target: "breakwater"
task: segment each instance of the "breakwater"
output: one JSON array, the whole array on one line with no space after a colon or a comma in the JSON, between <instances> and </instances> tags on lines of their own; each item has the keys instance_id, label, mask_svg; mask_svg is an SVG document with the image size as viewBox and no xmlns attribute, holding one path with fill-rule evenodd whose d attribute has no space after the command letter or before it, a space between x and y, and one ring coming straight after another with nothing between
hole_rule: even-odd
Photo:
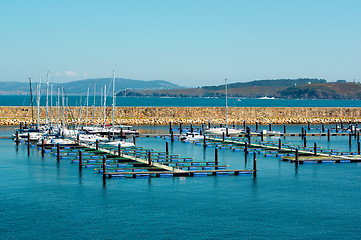
<instances>
[{"instance_id":1,"label":"breakwater","mask_svg":"<svg viewBox=\"0 0 361 240\"><path fill-rule=\"evenodd\" d=\"M230 107L228 110L228 124L243 124L243 120L249 124L253 124L257 122L260 124L304 124L308 122L315 124L323 123L328 124L333 124L341 122L350 123L361 122L361 108L326 108L296 107ZM210 121L215 124L220 123L225 123L225 107L116 107L115 116L115 124L143 125L165 125L172 121L173 123L198 124L206 123ZM60 108L54 107L48 112L53 121L64 119L68 122L81 122L84 124L87 118L88 123L92 123L93 115L95 124L102 124L104 118L102 115L101 107L96 107L93 114L93 107L86 108L76 107ZM0 107L0 125L17 125L21 122L32 123L32 112L30 107ZM112 108L107 106L106 113L106 123L109 124L112 120ZM45 107L40 107L40 121L43 123L46 115ZM34 120L36 123L36 108L33 109Z\"/></svg>"}]
</instances>

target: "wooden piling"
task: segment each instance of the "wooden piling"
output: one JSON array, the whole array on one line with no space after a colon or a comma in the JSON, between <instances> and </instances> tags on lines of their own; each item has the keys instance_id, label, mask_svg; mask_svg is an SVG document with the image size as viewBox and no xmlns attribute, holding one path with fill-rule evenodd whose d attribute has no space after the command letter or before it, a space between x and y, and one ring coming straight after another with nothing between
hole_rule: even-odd
<instances>
[{"instance_id":1,"label":"wooden piling","mask_svg":"<svg viewBox=\"0 0 361 240\"><path fill-rule=\"evenodd\" d=\"M83 151L79 150L79 168L82 168L82 152Z\"/></svg>"},{"instance_id":2,"label":"wooden piling","mask_svg":"<svg viewBox=\"0 0 361 240\"><path fill-rule=\"evenodd\" d=\"M57 143L57 161L61 160L60 159L60 145L61 144Z\"/></svg>"},{"instance_id":3,"label":"wooden piling","mask_svg":"<svg viewBox=\"0 0 361 240\"><path fill-rule=\"evenodd\" d=\"M22 124L24 123L20 122L20 124L19 128L22 129L23 129Z\"/></svg>"},{"instance_id":4,"label":"wooden piling","mask_svg":"<svg viewBox=\"0 0 361 240\"><path fill-rule=\"evenodd\" d=\"M193 124L191 122L190 126L190 130L192 134L193 132Z\"/></svg>"},{"instance_id":5,"label":"wooden piling","mask_svg":"<svg viewBox=\"0 0 361 240\"><path fill-rule=\"evenodd\" d=\"M307 145L307 137L306 136L302 139L304 140L304 144L303 144L305 148Z\"/></svg>"},{"instance_id":6,"label":"wooden piling","mask_svg":"<svg viewBox=\"0 0 361 240\"><path fill-rule=\"evenodd\" d=\"M330 130L328 127L327 133L328 141L330 141L330 135L331 137Z\"/></svg>"},{"instance_id":7,"label":"wooden piling","mask_svg":"<svg viewBox=\"0 0 361 240\"><path fill-rule=\"evenodd\" d=\"M44 140L42 137L41 144L41 151L43 157L45 152L45 147Z\"/></svg>"},{"instance_id":8,"label":"wooden piling","mask_svg":"<svg viewBox=\"0 0 361 240\"><path fill-rule=\"evenodd\" d=\"M209 120L208 125L208 129L212 128L211 127L211 122Z\"/></svg>"},{"instance_id":9,"label":"wooden piling","mask_svg":"<svg viewBox=\"0 0 361 240\"><path fill-rule=\"evenodd\" d=\"M170 143L166 142L166 153L168 159L169 151L169 144Z\"/></svg>"},{"instance_id":10,"label":"wooden piling","mask_svg":"<svg viewBox=\"0 0 361 240\"><path fill-rule=\"evenodd\" d=\"M203 145L205 149L206 147L206 136L204 134L203 141Z\"/></svg>"},{"instance_id":11,"label":"wooden piling","mask_svg":"<svg viewBox=\"0 0 361 240\"><path fill-rule=\"evenodd\" d=\"M341 127L342 131L344 127L343 122L341 119Z\"/></svg>"},{"instance_id":12,"label":"wooden piling","mask_svg":"<svg viewBox=\"0 0 361 240\"><path fill-rule=\"evenodd\" d=\"M16 144L20 143L19 142L19 134L17 130L16 132Z\"/></svg>"},{"instance_id":13,"label":"wooden piling","mask_svg":"<svg viewBox=\"0 0 361 240\"><path fill-rule=\"evenodd\" d=\"M215 164L217 167L218 163L218 148L215 148ZM218 167L215 168L218 169Z\"/></svg>"},{"instance_id":14,"label":"wooden piling","mask_svg":"<svg viewBox=\"0 0 361 240\"><path fill-rule=\"evenodd\" d=\"M182 122L179 123L179 129L181 135L182 133ZM202 123L202 125L203 125L203 124Z\"/></svg>"},{"instance_id":15,"label":"wooden piling","mask_svg":"<svg viewBox=\"0 0 361 240\"><path fill-rule=\"evenodd\" d=\"M152 165L152 162L151 151L148 151L148 164L151 165Z\"/></svg>"},{"instance_id":16,"label":"wooden piling","mask_svg":"<svg viewBox=\"0 0 361 240\"><path fill-rule=\"evenodd\" d=\"M229 134L228 127L226 127L226 135L228 138Z\"/></svg>"},{"instance_id":17,"label":"wooden piling","mask_svg":"<svg viewBox=\"0 0 361 240\"><path fill-rule=\"evenodd\" d=\"M301 138L304 138L304 127L302 127L301 130Z\"/></svg>"},{"instance_id":18,"label":"wooden piling","mask_svg":"<svg viewBox=\"0 0 361 240\"><path fill-rule=\"evenodd\" d=\"M286 133L286 124L283 125L284 131L282 132Z\"/></svg>"},{"instance_id":19,"label":"wooden piling","mask_svg":"<svg viewBox=\"0 0 361 240\"><path fill-rule=\"evenodd\" d=\"M105 175L106 173L106 155L103 155L102 168L103 172L103 176L107 176Z\"/></svg>"},{"instance_id":20,"label":"wooden piling","mask_svg":"<svg viewBox=\"0 0 361 240\"><path fill-rule=\"evenodd\" d=\"M360 133L361 132L357 131L357 141L360 141Z\"/></svg>"},{"instance_id":21,"label":"wooden piling","mask_svg":"<svg viewBox=\"0 0 361 240\"><path fill-rule=\"evenodd\" d=\"M295 159L297 163L298 161L299 155L298 150L299 152L298 148L296 148L295 153Z\"/></svg>"},{"instance_id":22,"label":"wooden piling","mask_svg":"<svg viewBox=\"0 0 361 240\"><path fill-rule=\"evenodd\" d=\"M123 127L121 127L120 132L121 136L125 135L123 133Z\"/></svg>"},{"instance_id":23,"label":"wooden piling","mask_svg":"<svg viewBox=\"0 0 361 240\"><path fill-rule=\"evenodd\" d=\"M100 140L96 139L96 150L99 150L99 141Z\"/></svg>"},{"instance_id":24,"label":"wooden piling","mask_svg":"<svg viewBox=\"0 0 361 240\"><path fill-rule=\"evenodd\" d=\"M269 131L272 131L272 123L269 123Z\"/></svg>"},{"instance_id":25,"label":"wooden piling","mask_svg":"<svg viewBox=\"0 0 361 240\"><path fill-rule=\"evenodd\" d=\"M338 133L338 124L335 125L336 133Z\"/></svg>"},{"instance_id":26,"label":"wooden piling","mask_svg":"<svg viewBox=\"0 0 361 240\"><path fill-rule=\"evenodd\" d=\"M136 145L136 137L137 136L133 135L133 144Z\"/></svg>"},{"instance_id":27,"label":"wooden piling","mask_svg":"<svg viewBox=\"0 0 361 240\"><path fill-rule=\"evenodd\" d=\"M282 146L281 139L279 137L278 146L279 151L280 150Z\"/></svg>"},{"instance_id":28,"label":"wooden piling","mask_svg":"<svg viewBox=\"0 0 361 240\"><path fill-rule=\"evenodd\" d=\"M308 121L308 131L312 130L311 129L310 125L310 121Z\"/></svg>"},{"instance_id":29,"label":"wooden piling","mask_svg":"<svg viewBox=\"0 0 361 240\"><path fill-rule=\"evenodd\" d=\"M121 157L121 145L119 142L118 147L118 157Z\"/></svg>"},{"instance_id":30,"label":"wooden piling","mask_svg":"<svg viewBox=\"0 0 361 240\"><path fill-rule=\"evenodd\" d=\"M243 124L243 129L246 129L246 121L244 119Z\"/></svg>"},{"instance_id":31,"label":"wooden piling","mask_svg":"<svg viewBox=\"0 0 361 240\"><path fill-rule=\"evenodd\" d=\"M31 145L30 140L30 133L28 133L27 138L27 142L28 146L27 144L28 150L28 155L30 155L30 143Z\"/></svg>"},{"instance_id":32,"label":"wooden piling","mask_svg":"<svg viewBox=\"0 0 361 240\"><path fill-rule=\"evenodd\" d=\"M314 154L316 157L317 153L317 144L318 143L314 142Z\"/></svg>"},{"instance_id":33,"label":"wooden piling","mask_svg":"<svg viewBox=\"0 0 361 240\"><path fill-rule=\"evenodd\" d=\"M172 130L171 133L171 142L174 142L174 135Z\"/></svg>"},{"instance_id":34,"label":"wooden piling","mask_svg":"<svg viewBox=\"0 0 361 240\"><path fill-rule=\"evenodd\" d=\"M253 170L256 171L257 171L257 155L255 152L253 155Z\"/></svg>"},{"instance_id":35,"label":"wooden piling","mask_svg":"<svg viewBox=\"0 0 361 240\"><path fill-rule=\"evenodd\" d=\"M258 122L256 122L256 132L258 132Z\"/></svg>"},{"instance_id":36,"label":"wooden piling","mask_svg":"<svg viewBox=\"0 0 361 240\"><path fill-rule=\"evenodd\" d=\"M173 132L172 131L172 122L170 120L169 125L169 133Z\"/></svg>"},{"instance_id":37,"label":"wooden piling","mask_svg":"<svg viewBox=\"0 0 361 240\"><path fill-rule=\"evenodd\" d=\"M325 130L325 127L323 121L321 127L322 132L326 131Z\"/></svg>"},{"instance_id":38,"label":"wooden piling","mask_svg":"<svg viewBox=\"0 0 361 240\"><path fill-rule=\"evenodd\" d=\"M225 134L226 133L222 132L222 140L224 143L225 139Z\"/></svg>"},{"instance_id":39,"label":"wooden piling","mask_svg":"<svg viewBox=\"0 0 361 240\"><path fill-rule=\"evenodd\" d=\"M249 143L245 142L245 146L244 150L245 154L248 154L248 144Z\"/></svg>"},{"instance_id":40,"label":"wooden piling","mask_svg":"<svg viewBox=\"0 0 361 240\"><path fill-rule=\"evenodd\" d=\"M352 133L349 133L349 146L353 145L352 144Z\"/></svg>"}]
</instances>

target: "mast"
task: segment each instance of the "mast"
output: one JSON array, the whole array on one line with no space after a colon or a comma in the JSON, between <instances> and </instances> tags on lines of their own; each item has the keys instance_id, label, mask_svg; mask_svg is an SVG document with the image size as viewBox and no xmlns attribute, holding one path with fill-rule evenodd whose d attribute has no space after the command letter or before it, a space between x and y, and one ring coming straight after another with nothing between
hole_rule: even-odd
<instances>
[{"instance_id":1,"label":"mast","mask_svg":"<svg viewBox=\"0 0 361 240\"><path fill-rule=\"evenodd\" d=\"M58 89L58 94L57 98L58 96L57 101L57 122L59 125L60 121L60 88L58 87L57 91Z\"/></svg>"},{"instance_id":2,"label":"mast","mask_svg":"<svg viewBox=\"0 0 361 240\"><path fill-rule=\"evenodd\" d=\"M88 107L89 103L88 105L89 95L89 86L87 90L86 106L86 128L88 125Z\"/></svg>"},{"instance_id":3,"label":"mast","mask_svg":"<svg viewBox=\"0 0 361 240\"><path fill-rule=\"evenodd\" d=\"M101 97L100 102L100 114L99 123L101 124L103 112L103 88L101 85L101 92L100 90L101 94L100 99Z\"/></svg>"},{"instance_id":4,"label":"mast","mask_svg":"<svg viewBox=\"0 0 361 240\"><path fill-rule=\"evenodd\" d=\"M227 100L228 96L227 81L227 77L225 80L225 91L226 99L225 97L226 103L226 129L228 126L228 107Z\"/></svg>"},{"instance_id":5,"label":"mast","mask_svg":"<svg viewBox=\"0 0 361 240\"><path fill-rule=\"evenodd\" d=\"M31 78L29 77L30 90L31 102L31 106L32 120L32 124L34 124L34 120L33 105L33 100L32 91Z\"/></svg>"},{"instance_id":6,"label":"mast","mask_svg":"<svg viewBox=\"0 0 361 240\"><path fill-rule=\"evenodd\" d=\"M116 96L115 91L115 72L113 69L113 110L112 115L113 113L112 118L112 124L113 138L114 136L114 129L115 113L115 104L116 104L115 100Z\"/></svg>"},{"instance_id":7,"label":"mast","mask_svg":"<svg viewBox=\"0 0 361 240\"><path fill-rule=\"evenodd\" d=\"M64 129L65 124L65 120L64 117L65 119L64 107L65 103L64 94L64 90L62 85L62 124Z\"/></svg>"},{"instance_id":8,"label":"mast","mask_svg":"<svg viewBox=\"0 0 361 240\"><path fill-rule=\"evenodd\" d=\"M50 108L50 126L53 120L54 120L53 117L53 113L52 109L53 105L53 84L50 85L50 91L51 99L50 103L51 101Z\"/></svg>"},{"instance_id":9,"label":"mast","mask_svg":"<svg viewBox=\"0 0 361 240\"><path fill-rule=\"evenodd\" d=\"M105 127L106 112L106 96L107 98L106 89L106 84L104 87L104 117L103 126Z\"/></svg>"},{"instance_id":10,"label":"mast","mask_svg":"<svg viewBox=\"0 0 361 240\"><path fill-rule=\"evenodd\" d=\"M41 85L41 78L40 76L39 82L37 86L37 125L39 129L40 123L40 101Z\"/></svg>"},{"instance_id":11,"label":"mast","mask_svg":"<svg viewBox=\"0 0 361 240\"><path fill-rule=\"evenodd\" d=\"M48 68L47 76L47 80L46 87L47 85L46 92L46 119L45 123L48 124L48 115L49 117L48 107L49 103L48 105L48 97L49 93L48 95L49 87L49 82L50 72Z\"/></svg>"},{"instance_id":12,"label":"mast","mask_svg":"<svg viewBox=\"0 0 361 240\"><path fill-rule=\"evenodd\" d=\"M95 111L96 97L96 84L94 84L94 94L93 105L93 109L92 124L94 128L94 121L95 115Z\"/></svg>"}]
</instances>

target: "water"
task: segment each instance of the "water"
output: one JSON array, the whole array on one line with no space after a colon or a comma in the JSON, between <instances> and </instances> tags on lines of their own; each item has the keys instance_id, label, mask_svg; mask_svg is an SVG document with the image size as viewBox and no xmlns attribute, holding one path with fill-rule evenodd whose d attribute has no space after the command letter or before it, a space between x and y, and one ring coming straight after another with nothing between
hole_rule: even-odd
<instances>
[{"instance_id":1,"label":"water","mask_svg":"<svg viewBox=\"0 0 361 240\"><path fill-rule=\"evenodd\" d=\"M228 98L228 106L233 107L361 107L361 100L300 100L278 99L252 99ZM176 98L132 97L116 97L116 106L146 106L169 107L225 107L225 98ZM0 95L0 106L30 106L30 96L14 96ZM80 101L84 107L86 104L86 96L68 96L69 106L80 106ZM46 96L41 96L41 106L46 106ZM107 105L111 107L112 100L109 96L107 99ZM89 106L92 106L94 101L93 97L89 97ZM96 97L96 105L100 107L100 97ZM53 96L53 106L56 106L57 97ZM51 103L49 96L49 107ZM36 101L34 101L34 105L36 105ZM61 98L60 103L61 105Z\"/></svg>"},{"instance_id":2,"label":"water","mask_svg":"<svg viewBox=\"0 0 361 240\"><path fill-rule=\"evenodd\" d=\"M41 152L32 147L29 157L25 145L16 146L11 140L0 139L0 149L2 156L0 160L0 230L2 239L78 239L82 238L103 239L294 239L359 239L361 235L359 228L361 217L361 173L361 165L356 163L332 164L309 164L299 165L297 169L294 164L281 161L280 158L258 156L258 171L256 179L252 175L217 177L158 178L144 179L108 179L104 185L101 176L91 169L84 169L80 172L76 165L64 159L57 163L55 157L47 155L41 157ZM203 147L188 143L175 142L169 144L172 154L180 154L187 157L192 156L199 160L212 160L214 156L214 148L207 148L204 152ZM229 164L232 169L252 168L252 154L246 159L243 152L234 152L228 149L219 150L220 164ZM350 149L348 145L348 137L333 137L330 144L325 137L307 137L310 145L316 140L320 146L337 148L341 151L357 150L354 138ZM165 150L165 140L156 138L141 138L136 140L139 146L151 147L157 150ZM145 126L140 128L141 132L166 133L169 128L161 126L155 127ZM302 145L301 137L289 137L281 140ZM12 132L12 127L0 127L0 135L6 135ZM288 132L300 132L301 126L288 126ZM275 125L272 130L280 130L284 127ZM320 132L317 128L312 132ZM259 126L265 129L269 126ZM275 140L279 138L267 138Z\"/></svg>"}]
</instances>

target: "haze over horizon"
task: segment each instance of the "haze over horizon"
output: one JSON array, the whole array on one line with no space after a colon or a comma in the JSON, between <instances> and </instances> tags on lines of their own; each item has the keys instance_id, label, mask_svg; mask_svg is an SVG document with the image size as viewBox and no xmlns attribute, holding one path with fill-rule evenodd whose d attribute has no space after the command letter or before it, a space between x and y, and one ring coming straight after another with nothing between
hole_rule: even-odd
<instances>
[{"instance_id":1,"label":"haze over horizon","mask_svg":"<svg viewBox=\"0 0 361 240\"><path fill-rule=\"evenodd\" d=\"M85 79L111 77L113 69L118 77L142 80L165 80L182 86L193 87L208 85L220 85L224 83L224 78L228 78L230 83L263 79L298 78L322 78L332 82L340 79L361 81L361 46L360 17L361 1L351 0L346 2L321 0L317 1L268 1L264 0L256 1L237 0L219 1L167 1L163 0L153 1L71 1L66 0L61 2L39 1L10 1L3 3L0 12L0 25L2 30L0 68L0 81L27 81L28 77L46 79L47 68L51 69L51 82L66 82Z\"/></svg>"}]
</instances>

